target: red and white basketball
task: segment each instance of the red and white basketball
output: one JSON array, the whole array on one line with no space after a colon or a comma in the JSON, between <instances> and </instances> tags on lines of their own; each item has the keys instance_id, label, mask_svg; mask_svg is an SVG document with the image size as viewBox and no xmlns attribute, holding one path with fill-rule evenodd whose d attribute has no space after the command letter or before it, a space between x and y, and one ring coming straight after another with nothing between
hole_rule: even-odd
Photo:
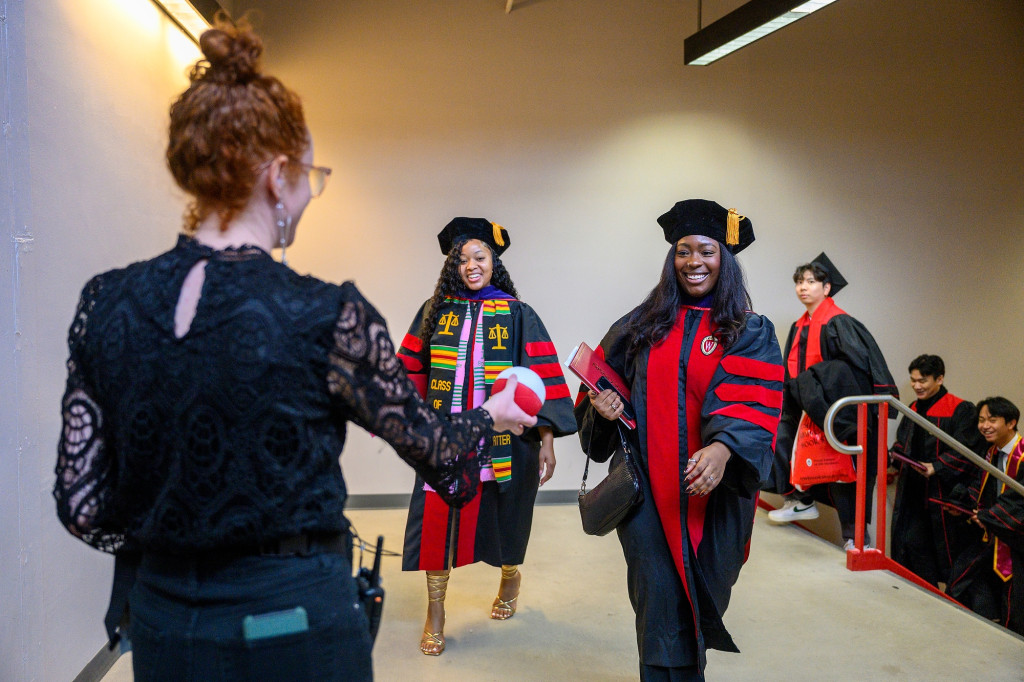
<instances>
[{"instance_id":1,"label":"red and white basketball","mask_svg":"<svg viewBox=\"0 0 1024 682\"><path fill-rule=\"evenodd\" d=\"M532 416L536 416L545 402L546 389L542 379L537 373L527 367L515 366L503 370L497 377L492 388L492 395L501 392L505 387L509 376L515 375L518 382L515 390L514 399L516 403L523 411Z\"/></svg>"}]
</instances>

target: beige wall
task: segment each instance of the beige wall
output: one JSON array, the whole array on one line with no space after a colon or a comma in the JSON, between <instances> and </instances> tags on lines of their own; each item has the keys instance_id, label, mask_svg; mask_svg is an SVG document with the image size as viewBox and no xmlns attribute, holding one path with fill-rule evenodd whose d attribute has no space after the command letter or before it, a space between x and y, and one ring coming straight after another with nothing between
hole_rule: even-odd
<instances>
[{"instance_id":1,"label":"beige wall","mask_svg":"<svg viewBox=\"0 0 1024 682\"><path fill-rule=\"evenodd\" d=\"M906 394L905 365L921 351L946 357L949 387L970 400L999 392L1024 406L1024 362L1014 340L1021 334L1024 200L1020 182L1024 160L1024 7L1016 0L926 1L845 0L708 68L682 66L682 39L696 28L695 1L523 0L506 16L503 0L406 1L236 0L236 9L260 5L269 47L269 67L304 96L320 162L335 167L327 193L308 210L290 259L297 269L331 280L353 279L388 318L397 341L433 285L441 263L434 234L455 214L486 216L510 228L514 244L505 260L524 298L538 310L563 355L581 338L594 342L653 285L666 248L653 219L680 198L707 196L751 217L759 239L743 256L756 309L774 319L782 336L800 310L789 281L793 266L825 249L853 283L837 301L872 329ZM5 81L3 105L16 123L3 148L4 233L18 238L3 254L2 340L3 439L2 485L0 679L69 680L102 644L100 622L109 584L110 561L72 540L56 525L50 493L63 376L64 340L80 285L97 271L155 254L172 243L182 204L162 163L166 110L195 51L148 2L113 0L2 0L13 39L3 47L16 87ZM413 476L381 442L354 433L342 462L353 493L408 492ZM557 444L560 465L552 489L574 489L583 466L574 438ZM739 2L705 2L705 23Z\"/></svg>"},{"instance_id":2,"label":"beige wall","mask_svg":"<svg viewBox=\"0 0 1024 682\"><path fill-rule=\"evenodd\" d=\"M162 161L168 104L187 84L186 67L199 56L197 48L150 2L115 0L0 0L7 20L7 43L3 44L5 122L12 121L13 135L4 130L3 167L15 169L0 180L4 198L3 298L0 331L4 360L0 365L4 457L0 458L0 488L3 492L0 545L0 680L72 680L105 642L102 620L110 587L112 560L69 536L57 522L51 493L65 369L67 331L81 286L94 273L149 256L172 245L183 204Z\"/></svg>"},{"instance_id":3,"label":"beige wall","mask_svg":"<svg viewBox=\"0 0 1024 682\"><path fill-rule=\"evenodd\" d=\"M1024 248L1016 236L1024 226L1021 137L1024 130L1024 8L1013 0L974 2L840 2L708 68L682 66L682 39L696 28L696 3L545 0L521 3L507 16L499 0L304 2L265 0L238 3L236 8L261 7L271 67L304 96L320 162L335 167L328 191L306 214L292 258L295 267L332 279L353 279L388 318L397 341L434 285L441 262L434 235L454 215L480 215L508 227L514 242L504 259L524 299L538 309L563 356L581 338L593 343L654 284L666 246L653 219L679 199L707 196L750 216L759 240L742 255L756 309L774 319L783 341L789 325L802 311L792 291L792 269L825 249L852 283L836 300L873 331L905 395L910 395L905 366L920 352L940 353L947 360L949 388L971 400L999 392L1024 405L1024 361L1010 340L1020 334L1024 286L1017 270ZM379 443L355 434L342 462L353 492L406 492L412 475ZM573 489L583 468L575 440L562 439L554 488ZM705 24L739 3L705 3Z\"/></svg>"}]
</instances>

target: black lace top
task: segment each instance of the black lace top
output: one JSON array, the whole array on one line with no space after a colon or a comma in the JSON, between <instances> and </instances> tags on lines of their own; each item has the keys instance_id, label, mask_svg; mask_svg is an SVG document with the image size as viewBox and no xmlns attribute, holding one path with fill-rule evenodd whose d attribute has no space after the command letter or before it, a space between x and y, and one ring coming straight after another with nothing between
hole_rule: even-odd
<instances>
[{"instance_id":1,"label":"black lace top","mask_svg":"<svg viewBox=\"0 0 1024 682\"><path fill-rule=\"evenodd\" d=\"M335 285L298 275L255 246L216 251L182 235L174 249L151 260L96 276L85 286L69 336L70 353L54 491L59 517L70 532L102 551L114 552L126 544L148 551L191 553L209 549L250 546L298 533L344 531L346 489L338 461L349 420L382 437L453 506L462 506L474 496L483 456L477 452L493 421L482 409L441 418L422 402L397 358L384 320L351 283ZM174 311L185 276L199 260L207 260L202 293L191 327L181 339L174 334Z\"/></svg>"}]
</instances>

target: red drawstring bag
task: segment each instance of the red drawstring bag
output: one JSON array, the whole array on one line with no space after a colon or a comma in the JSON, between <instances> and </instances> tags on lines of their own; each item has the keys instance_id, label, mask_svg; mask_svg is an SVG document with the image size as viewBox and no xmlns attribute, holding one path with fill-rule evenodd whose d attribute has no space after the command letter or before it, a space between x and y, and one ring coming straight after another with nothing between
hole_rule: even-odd
<instances>
[{"instance_id":1,"label":"red drawstring bag","mask_svg":"<svg viewBox=\"0 0 1024 682\"><path fill-rule=\"evenodd\" d=\"M791 483L804 489L816 484L835 482L856 482L856 474L851 456L840 452L830 446L823 431L804 412L799 423L791 457Z\"/></svg>"}]
</instances>

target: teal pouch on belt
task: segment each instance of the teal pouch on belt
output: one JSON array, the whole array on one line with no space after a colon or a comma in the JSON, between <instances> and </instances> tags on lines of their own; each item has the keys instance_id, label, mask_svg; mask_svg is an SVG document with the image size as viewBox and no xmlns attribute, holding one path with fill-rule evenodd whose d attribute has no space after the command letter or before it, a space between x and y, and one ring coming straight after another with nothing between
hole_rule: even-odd
<instances>
[{"instance_id":1,"label":"teal pouch on belt","mask_svg":"<svg viewBox=\"0 0 1024 682\"><path fill-rule=\"evenodd\" d=\"M299 606L292 609L247 616L243 618L243 633L245 641L251 641L308 631L309 627L306 609Z\"/></svg>"}]
</instances>

